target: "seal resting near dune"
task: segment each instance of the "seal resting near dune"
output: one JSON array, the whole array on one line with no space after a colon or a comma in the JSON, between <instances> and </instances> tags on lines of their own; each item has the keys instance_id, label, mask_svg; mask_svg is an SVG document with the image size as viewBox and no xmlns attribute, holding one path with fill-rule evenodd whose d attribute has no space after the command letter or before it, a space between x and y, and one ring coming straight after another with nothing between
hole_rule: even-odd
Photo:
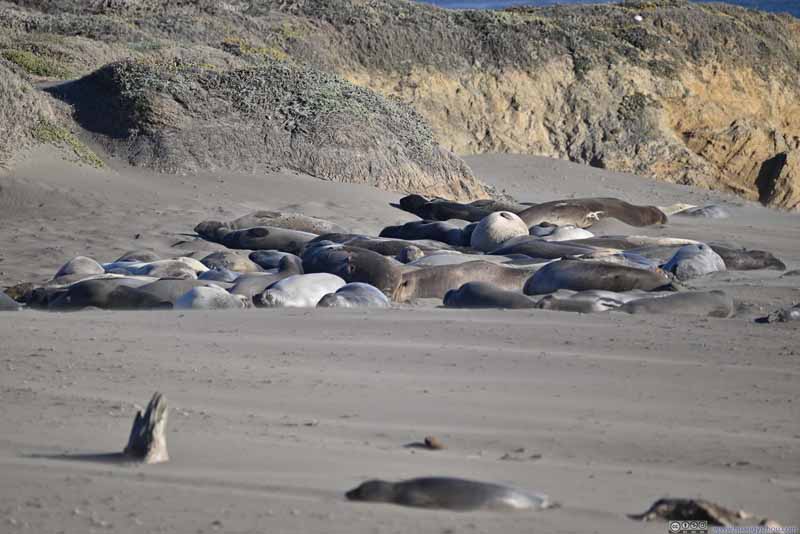
<instances>
[{"instance_id":1,"label":"seal resting near dune","mask_svg":"<svg viewBox=\"0 0 800 534\"><path fill-rule=\"evenodd\" d=\"M392 294L392 300L399 302L406 302L418 298L437 298L442 299L449 290L458 288L468 282L486 282L505 290L519 291L535 269L512 268L486 261L474 261L460 264L429 267L403 272L400 283Z\"/></svg>"},{"instance_id":2,"label":"seal resting near dune","mask_svg":"<svg viewBox=\"0 0 800 534\"><path fill-rule=\"evenodd\" d=\"M261 226L238 230L217 231L218 242L231 249L259 250L275 250L297 254L301 252L308 242L317 237L315 234L288 229Z\"/></svg>"},{"instance_id":3,"label":"seal resting near dune","mask_svg":"<svg viewBox=\"0 0 800 534\"><path fill-rule=\"evenodd\" d=\"M441 242L454 246L467 246L470 242L464 239L464 234L463 229L444 221L413 221L402 225L385 227L380 233L379 237L395 238L406 240L412 240L427 239Z\"/></svg>"},{"instance_id":4,"label":"seal resting near dune","mask_svg":"<svg viewBox=\"0 0 800 534\"><path fill-rule=\"evenodd\" d=\"M665 296L636 299L621 306L617 310L631 314L671 314L727 318L732 317L735 313L735 304L732 298L723 291L718 290L706 291L680 292Z\"/></svg>"},{"instance_id":5,"label":"seal resting near dune","mask_svg":"<svg viewBox=\"0 0 800 534\"><path fill-rule=\"evenodd\" d=\"M191 289L175 301L174 308L186 310L193 309L213 310L228 309L243 309L249 307L250 303L250 299L241 295L235 295L222 288L214 286L198 286Z\"/></svg>"},{"instance_id":6,"label":"seal resting near dune","mask_svg":"<svg viewBox=\"0 0 800 534\"><path fill-rule=\"evenodd\" d=\"M358 247L335 245L318 245L307 249L302 253L303 268L306 273L330 273L338 276L347 282L362 282L372 285L388 295L399 285L402 274L400 264L376 252Z\"/></svg>"},{"instance_id":7,"label":"seal resting near dune","mask_svg":"<svg viewBox=\"0 0 800 534\"><path fill-rule=\"evenodd\" d=\"M771 253L766 251L758 250L747 250L743 248L735 248L716 243L709 243L709 245L723 260L728 270L757 270L761 269L782 270L786 270L786 265Z\"/></svg>"},{"instance_id":8,"label":"seal resting near dune","mask_svg":"<svg viewBox=\"0 0 800 534\"><path fill-rule=\"evenodd\" d=\"M382 480L370 480L347 492L346 498L353 501L391 503L405 506L444 509L458 511L483 510L505 511L522 510L537 510L551 507L547 495L537 494L529 494L510 487L484 482L448 477L425 477L396 482L390 482Z\"/></svg>"},{"instance_id":9,"label":"seal resting near dune","mask_svg":"<svg viewBox=\"0 0 800 534\"><path fill-rule=\"evenodd\" d=\"M473 249L488 253L498 248L511 239L516 237L529 235L529 231L528 227L516 214L506 211L500 211L491 214L481 220L473 230L470 239L470 245Z\"/></svg>"},{"instance_id":10,"label":"seal resting near dune","mask_svg":"<svg viewBox=\"0 0 800 534\"><path fill-rule=\"evenodd\" d=\"M518 292L504 290L485 282L469 282L456 289L448 290L443 299L443 306L451 308L487 308L510 309L528 309L536 307L536 303L530 298Z\"/></svg>"},{"instance_id":11,"label":"seal resting near dune","mask_svg":"<svg viewBox=\"0 0 800 534\"><path fill-rule=\"evenodd\" d=\"M390 307L391 304L387 296L381 291L371 285L359 282L345 284L334 293L330 293L323 296L318 303L316 307L342 307L346 308L363 307L379 307L383 308Z\"/></svg>"},{"instance_id":12,"label":"seal resting near dune","mask_svg":"<svg viewBox=\"0 0 800 534\"><path fill-rule=\"evenodd\" d=\"M656 289L673 287L666 273L595 261L565 260L559 260L545 265L534 274L525 284L523 290L525 294L529 295L553 293L561 289L567 289L578 291L597 289L618 292L628 291L636 289L651 291Z\"/></svg>"},{"instance_id":13,"label":"seal resting near dune","mask_svg":"<svg viewBox=\"0 0 800 534\"><path fill-rule=\"evenodd\" d=\"M549 242L533 236L521 236L507 241L500 247L490 252L491 255L523 254L532 258L536 258L548 260L553 259L558 259L569 256L577 256L594 253L598 251L598 247L586 245L573 244L570 242Z\"/></svg>"},{"instance_id":14,"label":"seal resting near dune","mask_svg":"<svg viewBox=\"0 0 800 534\"><path fill-rule=\"evenodd\" d=\"M437 198L431 199L416 194L412 194L400 199L398 206L405 211L412 213L424 220L446 221L452 219L457 219L472 222L477 222L495 211L508 211L516 213L527 206L511 202L506 202L489 199L478 200L468 204L460 203Z\"/></svg>"},{"instance_id":15,"label":"seal resting near dune","mask_svg":"<svg viewBox=\"0 0 800 534\"><path fill-rule=\"evenodd\" d=\"M603 218L615 218L631 226L640 227L666 223L668 219L666 215L655 206L637 206L615 198L584 198L582 199L569 199L547 202L532 206L518 213L519 217L530 227L546 222L559 226L566 225L573 225L580 228L587 228Z\"/></svg>"},{"instance_id":16,"label":"seal resting near dune","mask_svg":"<svg viewBox=\"0 0 800 534\"><path fill-rule=\"evenodd\" d=\"M680 247L669 260L661 266L662 269L673 274L678 280L683 281L720 271L726 271L726 266L722 258L707 245L702 244L698 245L687 245Z\"/></svg>"}]
</instances>

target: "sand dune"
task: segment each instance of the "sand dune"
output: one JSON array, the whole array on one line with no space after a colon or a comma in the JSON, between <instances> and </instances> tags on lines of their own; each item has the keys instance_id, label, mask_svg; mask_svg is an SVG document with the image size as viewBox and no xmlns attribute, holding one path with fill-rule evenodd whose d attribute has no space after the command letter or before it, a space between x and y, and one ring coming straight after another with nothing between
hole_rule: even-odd
<instances>
[{"instance_id":1,"label":"sand dune","mask_svg":"<svg viewBox=\"0 0 800 534\"><path fill-rule=\"evenodd\" d=\"M0 316L0 531L17 532L598 532L666 532L665 523L637 524L626 518L663 496L699 496L791 525L800 525L800 421L797 417L800 331L789 325L757 325L752 317L800 299L800 278L764 271L720 273L693 283L696 287L724 287L746 306L734 319L687 319L673 316L643 317L611 313L587 315L545 311L472 311L437 309L433 301L391 310L251 310L220 312L90 312L56 314L28 311ZM130 248L145 248L172 255L216 248L185 235L202 218L233 218L255 208L301 211L370 234L413 217L388 205L400 195L292 174L161 176L122 168L99 170L72 166L41 150L0 179L0 282L44 281L66 260L79 253L110 261ZM673 218L664 228L632 229L611 221L605 231L731 241L776 253L791 269L800 268L800 217L773 211L734 198L540 158L487 156L468 159L477 175L522 200L541 201L568 196L611 195L652 204L721 202L734 216L714 221ZM345 502L343 493L368 478L396 479L429 475L450 475L498 482L548 494L563 507L534 513L457 513ZM168 431L171 462L146 468L119 465L100 455L122 450L137 403L144 404L157 389L172 403ZM403 446L427 435L438 436L448 448L432 452Z\"/></svg>"}]
</instances>

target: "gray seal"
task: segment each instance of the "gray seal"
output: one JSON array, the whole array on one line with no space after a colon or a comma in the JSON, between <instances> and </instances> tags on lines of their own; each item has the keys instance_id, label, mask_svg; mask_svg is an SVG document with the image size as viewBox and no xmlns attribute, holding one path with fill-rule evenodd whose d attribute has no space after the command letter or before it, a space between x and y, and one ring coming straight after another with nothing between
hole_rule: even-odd
<instances>
[{"instance_id":1,"label":"gray seal","mask_svg":"<svg viewBox=\"0 0 800 534\"><path fill-rule=\"evenodd\" d=\"M452 219L458 219L473 222L477 222L495 211L508 211L516 213L526 208L527 206L511 202L506 202L489 199L480 200L467 204L450 201L438 198L431 199L415 194L401 198L397 207L414 214L424 220L445 221Z\"/></svg>"},{"instance_id":2,"label":"gray seal","mask_svg":"<svg viewBox=\"0 0 800 534\"><path fill-rule=\"evenodd\" d=\"M57 295L52 296L48 304L48 308L53 311L60 311L75 310L90 307L105 309L137 309L155 307L163 307L162 301L129 289L141 287L147 283L142 280L134 278L117 277L113 278L86 280L73 284Z\"/></svg>"},{"instance_id":3,"label":"gray seal","mask_svg":"<svg viewBox=\"0 0 800 534\"><path fill-rule=\"evenodd\" d=\"M613 198L586 198L582 199L569 199L547 202L532 206L518 213L519 217L530 227L546 222L560 226L567 225L573 225L580 228L587 228L603 218L615 218L631 226L640 227L667 223L667 216L655 206L638 206Z\"/></svg>"},{"instance_id":4,"label":"gray seal","mask_svg":"<svg viewBox=\"0 0 800 534\"><path fill-rule=\"evenodd\" d=\"M380 307L384 308L389 307L391 303L385 294L373 286L359 282L345 284L334 293L327 294L318 302L317 307L343 307L347 308L358 307Z\"/></svg>"},{"instance_id":5,"label":"gray seal","mask_svg":"<svg viewBox=\"0 0 800 534\"><path fill-rule=\"evenodd\" d=\"M259 250L250 252L249 259L255 263L263 269L273 269L278 268L283 258L287 256L291 256L301 261L299 257L289 253L276 250Z\"/></svg>"},{"instance_id":6,"label":"gray seal","mask_svg":"<svg viewBox=\"0 0 800 534\"><path fill-rule=\"evenodd\" d=\"M392 295L392 299L397 302L407 302L413 299L422 298L436 298L443 299L448 290L460 288L466 282L486 282L494 285L500 289L517 291L521 289L534 270L528 269L509 267L486 261L473 261L460 264L436 266L423 268L404 272L400 283Z\"/></svg>"},{"instance_id":7,"label":"gray seal","mask_svg":"<svg viewBox=\"0 0 800 534\"><path fill-rule=\"evenodd\" d=\"M260 295L273 284L283 279L293 275L304 274L302 263L299 257L289 254L281 259L277 268L267 272L257 273L246 273L240 276L230 290L231 294L241 295L253 300L255 305L261 306Z\"/></svg>"},{"instance_id":8,"label":"gray seal","mask_svg":"<svg viewBox=\"0 0 800 534\"><path fill-rule=\"evenodd\" d=\"M248 272L260 272L261 268L258 264L242 254L232 251L216 251L204 257L200 262L210 269L215 269L219 270L224 269L241 273Z\"/></svg>"},{"instance_id":9,"label":"gray seal","mask_svg":"<svg viewBox=\"0 0 800 534\"><path fill-rule=\"evenodd\" d=\"M317 238L316 234L281 228L267 227L254 227L249 229L222 231L217 232L218 242L232 249L259 250L277 250L294 254L299 254L310 240Z\"/></svg>"},{"instance_id":10,"label":"gray seal","mask_svg":"<svg viewBox=\"0 0 800 534\"><path fill-rule=\"evenodd\" d=\"M733 299L723 291L714 290L701 292L682 292L660 297L637 299L623 305L617 310L632 314L672 314L726 318L734 316L735 306Z\"/></svg>"},{"instance_id":11,"label":"gray seal","mask_svg":"<svg viewBox=\"0 0 800 534\"><path fill-rule=\"evenodd\" d=\"M145 250L134 250L127 252L118 258L114 263L123 262L138 262L147 263L157 261L161 259L158 255L151 251Z\"/></svg>"},{"instance_id":12,"label":"gray seal","mask_svg":"<svg viewBox=\"0 0 800 534\"><path fill-rule=\"evenodd\" d=\"M509 240L500 247L491 252L492 255L524 254L532 258L547 260L552 259L559 259L564 257L585 255L597 252L598 248L593 246L579 245L563 242L549 242L533 236L524 236Z\"/></svg>"},{"instance_id":13,"label":"gray seal","mask_svg":"<svg viewBox=\"0 0 800 534\"><path fill-rule=\"evenodd\" d=\"M786 265L771 253L766 251L729 247L721 244L713 243L708 244L723 260L728 270L751 270L768 269L781 271L786 270Z\"/></svg>"},{"instance_id":14,"label":"gray seal","mask_svg":"<svg viewBox=\"0 0 800 534\"><path fill-rule=\"evenodd\" d=\"M665 273L594 261L560 260L545 265L540 269L525 283L524 293L530 295L551 293L563 289L578 291L597 289L618 292L628 291L636 289L650 291L662 288L666 289L672 287L671 281Z\"/></svg>"},{"instance_id":15,"label":"gray seal","mask_svg":"<svg viewBox=\"0 0 800 534\"><path fill-rule=\"evenodd\" d=\"M704 244L698 245L686 245L679 248L671 258L666 263L661 266L664 270L673 274L678 280L683 281L713 273L726 270L726 265L722 258L710 247Z\"/></svg>"},{"instance_id":16,"label":"gray seal","mask_svg":"<svg viewBox=\"0 0 800 534\"><path fill-rule=\"evenodd\" d=\"M444 307L455 308L486 308L517 309L536 308L536 303L531 298L518 292L503 290L489 283L481 282L469 282L456 289L448 290L444 297L443 301Z\"/></svg>"},{"instance_id":17,"label":"gray seal","mask_svg":"<svg viewBox=\"0 0 800 534\"><path fill-rule=\"evenodd\" d=\"M406 240L410 240L427 239L442 242L454 246L469 246L469 241L464 239L464 233L462 228L443 221L414 221L402 225L385 227L379 234L380 237L394 238Z\"/></svg>"},{"instance_id":18,"label":"gray seal","mask_svg":"<svg viewBox=\"0 0 800 534\"><path fill-rule=\"evenodd\" d=\"M213 310L230 309L241 309L249 307L251 300L240 295L233 295L224 289L216 286L199 286L193 288L176 300L174 305L175 309L182 309L186 310L195 309Z\"/></svg>"},{"instance_id":19,"label":"gray seal","mask_svg":"<svg viewBox=\"0 0 800 534\"><path fill-rule=\"evenodd\" d=\"M529 494L510 487L489 483L449 477L427 477L407 480L399 482L391 482L380 480L370 480L347 492L346 499L354 501L390 503L406 506L445 509L457 511L481 510L536 510L551 507L547 495L537 494Z\"/></svg>"},{"instance_id":20,"label":"gray seal","mask_svg":"<svg viewBox=\"0 0 800 534\"><path fill-rule=\"evenodd\" d=\"M303 266L305 273L328 273L337 275L347 282L364 282L377 288L387 295L391 295L400 283L402 274L400 264L376 252L358 247L335 245L321 245L307 248L302 254Z\"/></svg>"},{"instance_id":21,"label":"gray seal","mask_svg":"<svg viewBox=\"0 0 800 534\"><path fill-rule=\"evenodd\" d=\"M21 309L21 307L19 303L10 297L4 292L0 292L0 311L17 311Z\"/></svg>"}]
</instances>

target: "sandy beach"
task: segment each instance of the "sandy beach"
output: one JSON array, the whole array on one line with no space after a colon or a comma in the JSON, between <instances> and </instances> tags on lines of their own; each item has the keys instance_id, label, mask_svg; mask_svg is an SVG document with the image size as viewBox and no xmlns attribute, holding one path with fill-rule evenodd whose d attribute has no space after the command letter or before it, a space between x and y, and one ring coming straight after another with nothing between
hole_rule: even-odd
<instances>
[{"instance_id":1,"label":"sandy beach","mask_svg":"<svg viewBox=\"0 0 800 534\"><path fill-rule=\"evenodd\" d=\"M726 272L691 281L691 288L725 288L737 301L739 312L733 319L527 311L475 311L443 309L432 300L382 311L338 309L44 313L29 310L0 316L0 532L348 532L534 532L569 533L667 532L665 522L638 524L627 518L663 496L701 497L790 525L800 525L800 420L797 416L800 332L793 324L756 325L752 318L800 300L800 279L778 271ZM68 259L81 253L108 262L128 250L148 248L164 256L202 255L221 247L189 237L200 219L234 217L256 209L295 211L328 219L358 232L376 234L382 227L416 219L388 205L401 197L364 186L326 182L294 173L159 175L123 167L97 170L68 163L43 148L0 177L0 280L5 287L23 281L44 282ZM579 196L613 196L650 205L721 203L733 216L722 220L675 218L663 227L633 229L615 221L603 222L595 233L647 234L733 242L775 253L791 270L800 268L800 218L727 196L543 158L487 155L465 158L481 179L525 202ZM400 479L428 475L446 475L496 482L547 494L562 507L548 511L511 513L431 511L345 501L344 492L370 478ZM101 455L122 451L137 404L144 405L155 390L169 398L169 463L142 467L110 463ZM447 446L438 452L404 446L434 435Z\"/></svg>"}]
</instances>

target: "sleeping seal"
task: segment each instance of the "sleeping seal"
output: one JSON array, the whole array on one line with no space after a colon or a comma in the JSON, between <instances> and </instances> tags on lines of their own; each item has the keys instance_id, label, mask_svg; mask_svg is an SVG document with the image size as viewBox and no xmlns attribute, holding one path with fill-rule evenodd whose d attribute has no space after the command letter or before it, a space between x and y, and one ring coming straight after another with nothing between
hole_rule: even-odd
<instances>
[{"instance_id":1,"label":"sleeping seal","mask_svg":"<svg viewBox=\"0 0 800 534\"><path fill-rule=\"evenodd\" d=\"M446 221L452 219L458 219L473 222L477 222L495 211L509 211L515 213L527 207L519 204L486 199L475 201L469 204L465 204L441 199L429 199L419 195L413 194L400 199L398 206L405 211L412 213L424 220Z\"/></svg>"},{"instance_id":2,"label":"sleeping seal","mask_svg":"<svg viewBox=\"0 0 800 534\"><path fill-rule=\"evenodd\" d=\"M227 226L233 229L243 229L262 226L277 228L281 228L311 233L318 235L326 233L343 232L347 230L336 224L326 220L297 213L262 210L258 210L237 218L227 223Z\"/></svg>"},{"instance_id":3,"label":"sleeping seal","mask_svg":"<svg viewBox=\"0 0 800 534\"><path fill-rule=\"evenodd\" d=\"M632 314L672 314L729 318L735 314L735 307L733 299L723 291L715 290L702 292L686 292L676 293L666 296L633 300L618 308L618 310Z\"/></svg>"},{"instance_id":4,"label":"sleeping seal","mask_svg":"<svg viewBox=\"0 0 800 534\"><path fill-rule=\"evenodd\" d=\"M525 236L517 238L511 239L495 250L491 251L492 255L524 254L532 258L549 259L557 259L569 256L577 256L594 253L598 251L598 247L573 244L569 242L549 242L533 236Z\"/></svg>"},{"instance_id":5,"label":"sleeping seal","mask_svg":"<svg viewBox=\"0 0 800 534\"><path fill-rule=\"evenodd\" d=\"M325 273L312 273L314 274L295 275L282 279L271 286L261 294L260 299L262 305L266 307L315 307L325 295L336 292L340 288L345 285L345 281L336 275Z\"/></svg>"},{"instance_id":6,"label":"sleeping seal","mask_svg":"<svg viewBox=\"0 0 800 534\"><path fill-rule=\"evenodd\" d=\"M439 221L413 221L402 225L385 227L380 233L379 237L395 238L406 240L410 240L427 239L442 242L454 246L467 246L470 242L464 239L463 229L447 222Z\"/></svg>"},{"instance_id":7,"label":"sleeping seal","mask_svg":"<svg viewBox=\"0 0 800 534\"><path fill-rule=\"evenodd\" d=\"M461 264L429 267L403 272L400 283L392 294L392 299L397 302L407 302L416 298L437 298L442 299L449 290L458 288L468 282L486 282L494 285L501 289L519 291L535 269L526 269L509 267L486 261L474 261Z\"/></svg>"},{"instance_id":8,"label":"sleeping seal","mask_svg":"<svg viewBox=\"0 0 800 534\"><path fill-rule=\"evenodd\" d=\"M665 273L594 261L560 260L545 265L534 274L524 285L524 293L530 295L551 293L563 288L578 291L597 289L619 292L637 289L651 291L655 289L671 287L671 281Z\"/></svg>"},{"instance_id":9,"label":"sleeping seal","mask_svg":"<svg viewBox=\"0 0 800 534\"><path fill-rule=\"evenodd\" d=\"M275 250L257 250L259 251L254 251L249 254L249 259L255 263L263 269L273 269L278 268L281 261L284 257L289 256L299 259L299 257L292 254Z\"/></svg>"},{"instance_id":10,"label":"sleeping seal","mask_svg":"<svg viewBox=\"0 0 800 534\"><path fill-rule=\"evenodd\" d=\"M683 281L702 276L712 273L726 270L726 266L722 258L710 247L704 244L698 245L685 245L678 249L668 262L662 265L662 269L673 274L678 280Z\"/></svg>"},{"instance_id":11,"label":"sleeping seal","mask_svg":"<svg viewBox=\"0 0 800 534\"><path fill-rule=\"evenodd\" d=\"M232 294L241 295L253 300L256 305L261 305L259 297L263 292L273 284L278 281L293 275L304 274L302 263L299 257L289 254L281 259L277 268L266 272L256 273L246 273L238 277L230 291Z\"/></svg>"},{"instance_id":12,"label":"sleeping seal","mask_svg":"<svg viewBox=\"0 0 800 534\"><path fill-rule=\"evenodd\" d=\"M547 495L537 494L528 494L509 487L483 482L447 477L429 477L412 479L395 483L381 480L370 480L347 492L346 499L354 501L391 503L406 506L447 509L457 511L480 510L536 510L551 507Z\"/></svg>"},{"instance_id":13,"label":"sleeping seal","mask_svg":"<svg viewBox=\"0 0 800 534\"><path fill-rule=\"evenodd\" d=\"M228 309L241 309L249 307L250 300L240 295L233 295L224 289L213 286L199 286L193 288L175 301L174 308L187 310L190 309L203 309L207 310Z\"/></svg>"},{"instance_id":14,"label":"sleeping seal","mask_svg":"<svg viewBox=\"0 0 800 534\"><path fill-rule=\"evenodd\" d=\"M615 218L631 226L640 227L667 223L667 216L655 206L638 206L613 198L586 198L582 199L570 199L547 202L532 206L518 213L519 217L530 227L546 222L560 226L565 225L573 225L580 228L586 228L603 218Z\"/></svg>"},{"instance_id":15,"label":"sleeping seal","mask_svg":"<svg viewBox=\"0 0 800 534\"><path fill-rule=\"evenodd\" d=\"M294 254L299 254L308 242L317 237L315 234L288 229L261 226L238 230L219 230L216 235L219 242L229 248L234 249L257 250L277 250Z\"/></svg>"},{"instance_id":16,"label":"sleeping seal","mask_svg":"<svg viewBox=\"0 0 800 534\"><path fill-rule=\"evenodd\" d=\"M529 234L541 238L547 241L563 241L590 238L595 236L593 233L581 228L571 225L558 226L546 224L532 227Z\"/></svg>"},{"instance_id":17,"label":"sleeping seal","mask_svg":"<svg viewBox=\"0 0 800 534\"><path fill-rule=\"evenodd\" d=\"M573 312L580 313L593 313L607 311L618 307L622 305L620 301L613 299L600 296L593 298L572 298L574 297L559 298L553 295L548 295L537 301L535 307L548 310Z\"/></svg>"},{"instance_id":18,"label":"sleeping seal","mask_svg":"<svg viewBox=\"0 0 800 534\"><path fill-rule=\"evenodd\" d=\"M249 258L243 255L233 251L217 251L205 256L200 262L210 269L215 269L219 270L224 269L241 273L248 272L257 272L261 271L260 266Z\"/></svg>"},{"instance_id":19,"label":"sleeping seal","mask_svg":"<svg viewBox=\"0 0 800 534\"><path fill-rule=\"evenodd\" d=\"M728 270L754 270L761 269L786 270L786 265L771 253L766 251L738 249L711 242L709 245L723 260Z\"/></svg>"},{"instance_id":20,"label":"sleeping seal","mask_svg":"<svg viewBox=\"0 0 800 534\"><path fill-rule=\"evenodd\" d=\"M517 292L504 290L486 282L469 282L456 289L450 289L444 296L443 303L445 307L456 308L488 308L515 309L536 308L536 303L530 298Z\"/></svg>"},{"instance_id":21,"label":"sleeping seal","mask_svg":"<svg viewBox=\"0 0 800 534\"><path fill-rule=\"evenodd\" d=\"M386 295L375 287L368 284L357 282L345 284L334 293L327 294L318 302L317 307L344 307L348 308L355 307L390 307L390 302Z\"/></svg>"},{"instance_id":22,"label":"sleeping seal","mask_svg":"<svg viewBox=\"0 0 800 534\"><path fill-rule=\"evenodd\" d=\"M302 254L303 268L306 273L329 273L337 275L347 282L362 282L372 285L388 295L399 285L401 277L401 265L379 253L357 247L337 245L318 246L308 247Z\"/></svg>"},{"instance_id":23,"label":"sleeping seal","mask_svg":"<svg viewBox=\"0 0 800 534\"><path fill-rule=\"evenodd\" d=\"M527 226L516 214L506 211L500 211L491 214L480 221L473 230L470 239L470 245L473 249L488 253L496 249L509 240L516 237L529 235L529 230Z\"/></svg>"}]
</instances>

